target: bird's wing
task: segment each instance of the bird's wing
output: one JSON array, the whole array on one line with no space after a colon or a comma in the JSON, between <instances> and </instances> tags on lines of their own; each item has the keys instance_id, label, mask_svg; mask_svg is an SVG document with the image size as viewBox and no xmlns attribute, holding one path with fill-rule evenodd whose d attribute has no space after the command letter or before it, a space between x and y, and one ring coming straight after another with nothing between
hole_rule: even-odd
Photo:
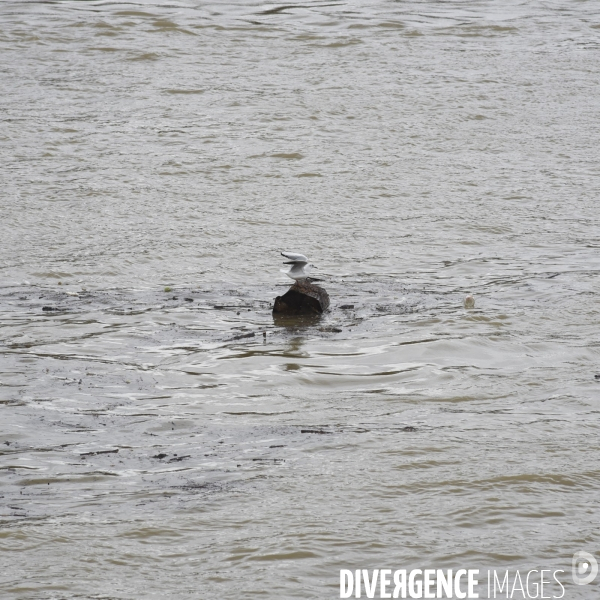
<instances>
[{"instance_id":1,"label":"bird's wing","mask_svg":"<svg viewBox=\"0 0 600 600\"><path fill-rule=\"evenodd\" d=\"M287 258L288 258L291 263L308 263L308 259L305 255L289 252L281 252L281 255Z\"/></svg>"},{"instance_id":2,"label":"bird's wing","mask_svg":"<svg viewBox=\"0 0 600 600\"><path fill-rule=\"evenodd\" d=\"M293 266L290 268L289 273L294 274L300 274L304 273L304 269L307 263L302 262L293 263Z\"/></svg>"},{"instance_id":3,"label":"bird's wing","mask_svg":"<svg viewBox=\"0 0 600 600\"><path fill-rule=\"evenodd\" d=\"M305 270L306 263L303 262L299 263L291 263L292 265L290 269L286 271L287 270L282 270L282 272L292 279L297 280L306 278L307 274Z\"/></svg>"}]
</instances>

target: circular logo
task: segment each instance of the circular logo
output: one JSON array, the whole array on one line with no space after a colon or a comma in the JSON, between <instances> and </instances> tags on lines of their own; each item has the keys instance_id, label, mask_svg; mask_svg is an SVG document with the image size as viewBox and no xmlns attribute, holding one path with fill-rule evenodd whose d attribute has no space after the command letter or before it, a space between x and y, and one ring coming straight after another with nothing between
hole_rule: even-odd
<instances>
[{"instance_id":1,"label":"circular logo","mask_svg":"<svg viewBox=\"0 0 600 600\"><path fill-rule=\"evenodd\" d=\"M578 551L573 555L572 564L572 575L574 583L578 585L585 585L591 583L596 577L598 573L598 563L594 556L584 551Z\"/></svg>"}]
</instances>

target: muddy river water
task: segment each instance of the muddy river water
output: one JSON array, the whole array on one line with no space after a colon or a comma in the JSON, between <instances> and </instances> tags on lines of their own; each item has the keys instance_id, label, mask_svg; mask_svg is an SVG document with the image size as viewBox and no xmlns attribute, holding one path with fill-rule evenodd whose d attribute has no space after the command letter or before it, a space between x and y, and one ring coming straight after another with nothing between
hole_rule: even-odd
<instances>
[{"instance_id":1,"label":"muddy river water","mask_svg":"<svg viewBox=\"0 0 600 600\"><path fill-rule=\"evenodd\" d=\"M51 2L2 1L0 14L0 598L13 599L340 598L340 570L478 569L481 598L485 598L489 570L530 584L495 597L535 598L531 581L557 577L544 594L569 600L600 598L600 576L588 585L575 585L571 558L582 550L600 562L600 325L599 278L600 3L589 1L330 0L318 2L108 0ZM287 289L280 250L307 253L331 298L331 309L319 319L273 320L272 302ZM475 308L464 308L465 295L474 294Z\"/></svg>"}]
</instances>

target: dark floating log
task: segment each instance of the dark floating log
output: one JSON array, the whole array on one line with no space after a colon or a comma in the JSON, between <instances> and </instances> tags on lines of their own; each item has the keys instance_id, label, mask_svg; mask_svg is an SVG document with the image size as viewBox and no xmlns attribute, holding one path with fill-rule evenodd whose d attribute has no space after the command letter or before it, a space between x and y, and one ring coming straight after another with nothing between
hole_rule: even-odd
<instances>
[{"instance_id":1,"label":"dark floating log","mask_svg":"<svg viewBox=\"0 0 600 600\"><path fill-rule=\"evenodd\" d=\"M168 461L166 461L170 463L174 462L178 462L191 457L191 455L187 455L179 457L178 458L175 454L175 458L172 458Z\"/></svg>"},{"instance_id":2,"label":"dark floating log","mask_svg":"<svg viewBox=\"0 0 600 600\"><path fill-rule=\"evenodd\" d=\"M83 457L86 456L91 456L103 454L107 454L118 453L120 449L114 449L112 450L94 451L90 452L82 453L79 455Z\"/></svg>"},{"instance_id":3,"label":"dark floating log","mask_svg":"<svg viewBox=\"0 0 600 600\"><path fill-rule=\"evenodd\" d=\"M322 314L329 306L330 302L329 297L325 289L306 280L300 280L295 282L283 296L276 297L273 309L273 313L292 315L309 314Z\"/></svg>"},{"instance_id":4,"label":"dark floating log","mask_svg":"<svg viewBox=\"0 0 600 600\"><path fill-rule=\"evenodd\" d=\"M333 432L321 430L307 429L301 429L301 433L318 434L322 434L326 435L328 434L332 434Z\"/></svg>"}]
</instances>

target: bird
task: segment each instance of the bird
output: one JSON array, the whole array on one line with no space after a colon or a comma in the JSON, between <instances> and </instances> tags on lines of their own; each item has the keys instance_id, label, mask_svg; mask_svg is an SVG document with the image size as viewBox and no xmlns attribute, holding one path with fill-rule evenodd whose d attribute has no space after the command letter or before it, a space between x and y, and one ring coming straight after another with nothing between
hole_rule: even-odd
<instances>
[{"instance_id":1,"label":"bird","mask_svg":"<svg viewBox=\"0 0 600 600\"><path fill-rule=\"evenodd\" d=\"M315 266L311 264L310 265L307 257L301 254L290 252L281 252L280 254L289 260L283 263L292 265L289 270L282 269L281 272L285 274L292 279L297 280L307 279L308 275L307 270Z\"/></svg>"},{"instance_id":2,"label":"bird","mask_svg":"<svg viewBox=\"0 0 600 600\"><path fill-rule=\"evenodd\" d=\"M468 309L476 307L475 306L475 300L473 296L474 295L468 294L470 295L467 295L464 301L464 307Z\"/></svg>"}]
</instances>

